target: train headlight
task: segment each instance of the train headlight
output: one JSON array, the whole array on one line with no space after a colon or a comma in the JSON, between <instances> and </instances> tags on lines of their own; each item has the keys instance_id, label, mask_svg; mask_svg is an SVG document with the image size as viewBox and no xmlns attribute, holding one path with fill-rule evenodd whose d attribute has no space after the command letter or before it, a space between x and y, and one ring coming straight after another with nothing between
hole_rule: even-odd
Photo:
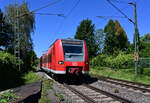
<instances>
[{"instance_id":1,"label":"train headlight","mask_svg":"<svg viewBox=\"0 0 150 103\"><path fill-rule=\"evenodd\" d=\"M61 65L65 63L62 61L58 61L58 65L59 64Z\"/></svg>"},{"instance_id":2,"label":"train headlight","mask_svg":"<svg viewBox=\"0 0 150 103\"><path fill-rule=\"evenodd\" d=\"M90 63L86 62L84 63L87 65Z\"/></svg>"}]
</instances>

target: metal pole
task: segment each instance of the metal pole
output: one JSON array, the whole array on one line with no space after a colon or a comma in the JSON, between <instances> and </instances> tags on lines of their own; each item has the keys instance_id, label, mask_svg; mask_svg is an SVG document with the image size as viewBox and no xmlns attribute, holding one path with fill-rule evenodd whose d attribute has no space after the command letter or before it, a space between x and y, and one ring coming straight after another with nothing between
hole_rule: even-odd
<instances>
[{"instance_id":1,"label":"metal pole","mask_svg":"<svg viewBox=\"0 0 150 103\"><path fill-rule=\"evenodd\" d=\"M139 38L139 33L137 25L137 15L136 6L136 2L131 2L127 3L130 4L134 6L134 17L135 21L134 22L124 13L116 6L112 3L111 4L110 0L107 0L108 2L109 3L117 10L123 15L124 15L124 17L128 19L128 20L134 24L135 31L134 36L134 41L133 42L135 46L135 53L134 53L136 57L134 58L136 58L135 61L135 73L137 77L138 73L138 67L137 69L138 65L138 63L139 59L138 61L139 56L138 58L139 54L139 41L140 43Z\"/></svg>"},{"instance_id":2,"label":"metal pole","mask_svg":"<svg viewBox=\"0 0 150 103\"><path fill-rule=\"evenodd\" d=\"M136 2L135 2L131 4L135 5L134 6L134 13L135 25L134 23L135 31L134 38L135 50L135 54L138 56L139 56L139 33L137 25L137 15L136 6ZM137 77L138 74L138 61L140 60L136 59L138 60L135 60L135 73ZM140 57L136 57L138 58Z\"/></svg>"},{"instance_id":3,"label":"metal pole","mask_svg":"<svg viewBox=\"0 0 150 103\"><path fill-rule=\"evenodd\" d=\"M133 61L135 61L135 73L137 77L138 73L138 68L139 54L139 41L140 43L139 38L139 33L137 25L137 15L136 6L136 2L130 2L129 4L133 5L134 7L134 20L135 18L134 26L135 30L134 37L134 41L133 42L135 46L135 51L134 56L137 56L134 58L137 58Z\"/></svg>"},{"instance_id":4,"label":"metal pole","mask_svg":"<svg viewBox=\"0 0 150 103\"><path fill-rule=\"evenodd\" d=\"M19 62L20 58L20 39L19 26L19 20L18 15L19 17L19 13L18 8L19 10L18 6L19 8L18 4L18 0L15 0L15 12L14 19L15 19L14 26L14 54L16 57L16 65L19 69L20 71L20 60Z\"/></svg>"}]
</instances>

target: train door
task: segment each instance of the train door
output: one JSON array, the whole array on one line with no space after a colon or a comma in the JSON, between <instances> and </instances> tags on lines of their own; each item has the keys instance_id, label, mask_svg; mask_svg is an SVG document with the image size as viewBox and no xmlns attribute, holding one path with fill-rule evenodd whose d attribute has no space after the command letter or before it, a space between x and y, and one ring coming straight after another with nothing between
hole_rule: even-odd
<instances>
[{"instance_id":1,"label":"train door","mask_svg":"<svg viewBox=\"0 0 150 103\"><path fill-rule=\"evenodd\" d=\"M49 59L49 68L52 69L52 52L50 50Z\"/></svg>"},{"instance_id":2,"label":"train door","mask_svg":"<svg viewBox=\"0 0 150 103\"><path fill-rule=\"evenodd\" d=\"M52 69L55 70L55 45L53 45L52 52Z\"/></svg>"},{"instance_id":3,"label":"train door","mask_svg":"<svg viewBox=\"0 0 150 103\"><path fill-rule=\"evenodd\" d=\"M46 55L46 67L48 70L48 52Z\"/></svg>"}]
</instances>

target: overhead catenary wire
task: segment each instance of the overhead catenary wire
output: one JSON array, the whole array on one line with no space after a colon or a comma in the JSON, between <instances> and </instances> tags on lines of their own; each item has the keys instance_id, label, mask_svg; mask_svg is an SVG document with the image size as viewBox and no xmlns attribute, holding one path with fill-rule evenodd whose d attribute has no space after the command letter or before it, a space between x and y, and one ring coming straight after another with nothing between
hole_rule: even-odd
<instances>
[{"instance_id":1,"label":"overhead catenary wire","mask_svg":"<svg viewBox=\"0 0 150 103\"><path fill-rule=\"evenodd\" d=\"M81 0L78 0L76 3L68 13L65 17L67 18L73 11L78 5L80 1Z\"/></svg>"},{"instance_id":2,"label":"overhead catenary wire","mask_svg":"<svg viewBox=\"0 0 150 103\"><path fill-rule=\"evenodd\" d=\"M122 16L95 16L97 17L106 19L109 18L126 18Z\"/></svg>"},{"instance_id":3,"label":"overhead catenary wire","mask_svg":"<svg viewBox=\"0 0 150 103\"><path fill-rule=\"evenodd\" d=\"M63 25L65 21L70 15L77 6L79 5L80 1L81 0L78 0L75 4L65 16L64 14L64 19L63 20L64 22L62 23L60 23L59 27L58 25L58 29L56 29L55 35L57 31L61 29Z\"/></svg>"},{"instance_id":4,"label":"overhead catenary wire","mask_svg":"<svg viewBox=\"0 0 150 103\"><path fill-rule=\"evenodd\" d=\"M44 15L54 15L58 16L65 17L64 14L61 14L57 13L59 14L47 13L35 13L33 14Z\"/></svg>"},{"instance_id":5,"label":"overhead catenary wire","mask_svg":"<svg viewBox=\"0 0 150 103\"><path fill-rule=\"evenodd\" d=\"M122 10L121 10L111 2L109 1L111 0L107 0L108 3L110 4L118 11L126 18L131 22L134 24L135 24L125 13L124 14Z\"/></svg>"},{"instance_id":6,"label":"overhead catenary wire","mask_svg":"<svg viewBox=\"0 0 150 103\"><path fill-rule=\"evenodd\" d=\"M32 12L35 12L48 7L53 5L61 1L62 0L56 0L56 1L48 4L39 8L32 10Z\"/></svg>"},{"instance_id":7,"label":"overhead catenary wire","mask_svg":"<svg viewBox=\"0 0 150 103\"><path fill-rule=\"evenodd\" d=\"M114 16L118 14L118 13L117 11L114 15L108 16L96 16L96 17L104 19L104 20L100 22L104 22L106 19L113 18L124 18L126 17L118 16ZM121 11L125 10L126 9L130 6L129 5L127 6L122 8Z\"/></svg>"},{"instance_id":8,"label":"overhead catenary wire","mask_svg":"<svg viewBox=\"0 0 150 103\"><path fill-rule=\"evenodd\" d=\"M32 12L21 14L23 15L16 16L17 18L22 17L26 15L31 14L43 9L53 5L61 1L62 0L56 0L56 1L48 4L36 9L32 10L30 11Z\"/></svg>"},{"instance_id":9,"label":"overhead catenary wire","mask_svg":"<svg viewBox=\"0 0 150 103\"><path fill-rule=\"evenodd\" d=\"M110 1L115 2L121 4L128 4L128 2L127 1L117 0L112 0Z\"/></svg>"}]
</instances>

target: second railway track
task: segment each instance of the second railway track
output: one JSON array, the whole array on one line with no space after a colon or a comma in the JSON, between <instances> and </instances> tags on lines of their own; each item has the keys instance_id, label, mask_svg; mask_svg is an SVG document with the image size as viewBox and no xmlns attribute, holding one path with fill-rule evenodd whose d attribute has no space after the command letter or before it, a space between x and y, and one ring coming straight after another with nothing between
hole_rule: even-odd
<instances>
[{"instance_id":1,"label":"second railway track","mask_svg":"<svg viewBox=\"0 0 150 103\"><path fill-rule=\"evenodd\" d=\"M114 84L123 86L124 87L131 88L135 90L140 90L140 91L145 93L146 92L150 93L150 85L138 83L124 80L116 79L108 77L99 77L99 80L103 80L102 81Z\"/></svg>"}]
</instances>

